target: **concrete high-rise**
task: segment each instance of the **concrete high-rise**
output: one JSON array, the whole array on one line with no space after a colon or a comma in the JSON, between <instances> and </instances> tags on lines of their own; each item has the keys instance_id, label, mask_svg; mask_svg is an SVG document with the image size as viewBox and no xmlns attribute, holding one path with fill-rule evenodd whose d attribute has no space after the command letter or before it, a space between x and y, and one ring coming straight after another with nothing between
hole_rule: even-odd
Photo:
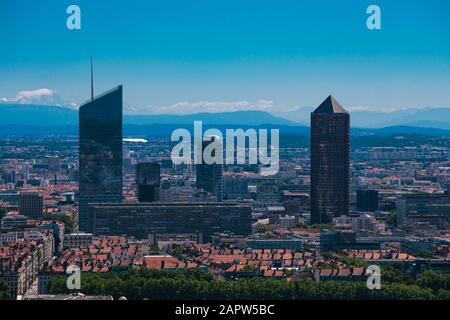
<instances>
[{"instance_id":1,"label":"concrete high-rise","mask_svg":"<svg viewBox=\"0 0 450 320\"><path fill-rule=\"evenodd\" d=\"M160 164L156 162L141 162L136 165L136 183L138 202L155 202L159 200L160 178Z\"/></svg>"},{"instance_id":2,"label":"concrete high-rise","mask_svg":"<svg viewBox=\"0 0 450 320\"><path fill-rule=\"evenodd\" d=\"M89 218L88 209L89 203L117 203L122 201L122 85L94 98L92 93L91 100L82 105L79 109L79 204L78 225L80 231L89 231Z\"/></svg>"},{"instance_id":3,"label":"concrete high-rise","mask_svg":"<svg viewBox=\"0 0 450 320\"><path fill-rule=\"evenodd\" d=\"M330 94L311 114L311 223L331 223L333 218L336 217L349 214L349 191L350 169L350 115Z\"/></svg>"}]
</instances>

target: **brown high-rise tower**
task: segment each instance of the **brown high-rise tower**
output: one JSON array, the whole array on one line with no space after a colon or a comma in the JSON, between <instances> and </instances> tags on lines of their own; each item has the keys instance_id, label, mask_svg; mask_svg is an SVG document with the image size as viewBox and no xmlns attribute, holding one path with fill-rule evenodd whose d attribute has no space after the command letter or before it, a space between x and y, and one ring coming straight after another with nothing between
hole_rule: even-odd
<instances>
[{"instance_id":1,"label":"brown high-rise tower","mask_svg":"<svg viewBox=\"0 0 450 320\"><path fill-rule=\"evenodd\" d=\"M330 95L324 100L316 110L311 113L311 223L331 223L333 218L342 215L348 215L349 211L350 149L350 114Z\"/></svg>"}]
</instances>

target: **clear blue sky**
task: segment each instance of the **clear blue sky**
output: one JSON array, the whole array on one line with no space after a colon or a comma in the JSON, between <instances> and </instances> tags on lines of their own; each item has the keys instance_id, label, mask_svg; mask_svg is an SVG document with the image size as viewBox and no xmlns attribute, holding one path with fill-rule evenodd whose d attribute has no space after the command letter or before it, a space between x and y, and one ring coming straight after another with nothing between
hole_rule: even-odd
<instances>
[{"instance_id":1,"label":"clear blue sky","mask_svg":"<svg viewBox=\"0 0 450 320\"><path fill-rule=\"evenodd\" d=\"M339 1L231 0L152 0L148 1L88 0L2 0L0 4L0 97L14 97L19 91L46 88L55 90L65 99L79 103L89 98L89 57L94 55L96 94L119 84L124 84L124 98L129 108L136 107L139 112L161 112L165 110L182 113L200 110L226 110L236 104L246 108L265 108L282 111L301 106L317 106L330 92L345 106L350 108L363 107L378 109L436 106L450 106L450 1L446 0L343 0ZM382 12L382 30L371 31L366 28L366 8L371 4L380 5ZM81 7L82 30L69 31L66 27L66 7L75 3Z\"/></svg>"}]
</instances>

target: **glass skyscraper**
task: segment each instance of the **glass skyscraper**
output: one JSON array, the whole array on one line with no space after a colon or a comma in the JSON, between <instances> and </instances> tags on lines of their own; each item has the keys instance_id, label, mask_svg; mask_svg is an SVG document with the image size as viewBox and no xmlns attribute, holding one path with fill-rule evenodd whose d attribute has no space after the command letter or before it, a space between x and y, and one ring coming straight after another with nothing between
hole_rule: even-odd
<instances>
[{"instance_id":1,"label":"glass skyscraper","mask_svg":"<svg viewBox=\"0 0 450 320\"><path fill-rule=\"evenodd\" d=\"M96 97L82 105L79 109L79 198L78 225L80 231L90 231L88 208L89 203L116 203L122 201L122 89L122 85Z\"/></svg>"},{"instance_id":2,"label":"glass skyscraper","mask_svg":"<svg viewBox=\"0 0 450 320\"><path fill-rule=\"evenodd\" d=\"M214 196L216 196L218 201L223 201L223 164L216 163L210 164L206 164L204 160L201 164L196 164L196 184L197 188L210 193ZM202 155L204 150L209 144L214 142L214 140L220 138L217 136L206 136L202 142Z\"/></svg>"},{"instance_id":3,"label":"glass skyscraper","mask_svg":"<svg viewBox=\"0 0 450 320\"><path fill-rule=\"evenodd\" d=\"M137 194L138 202L155 202L159 200L160 176L160 164L156 162L141 162L136 165L136 180Z\"/></svg>"},{"instance_id":4,"label":"glass skyscraper","mask_svg":"<svg viewBox=\"0 0 450 320\"><path fill-rule=\"evenodd\" d=\"M350 151L350 115L330 94L322 103L318 108L311 113L311 223L331 223L333 218L336 217L349 214Z\"/></svg>"}]
</instances>

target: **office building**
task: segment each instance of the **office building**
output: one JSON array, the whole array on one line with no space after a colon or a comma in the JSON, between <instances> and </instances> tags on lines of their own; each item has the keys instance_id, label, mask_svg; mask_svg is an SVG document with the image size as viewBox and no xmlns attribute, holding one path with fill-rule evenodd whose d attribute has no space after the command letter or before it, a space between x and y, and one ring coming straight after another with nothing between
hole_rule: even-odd
<instances>
[{"instance_id":1,"label":"office building","mask_svg":"<svg viewBox=\"0 0 450 320\"><path fill-rule=\"evenodd\" d=\"M426 215L408 215L405 220L405 224L406 226L415 228L416 227L425 227L430 226L434 227L438 230L444 230L446 226L446 218L442 215L437 215L430 214Z\"/></svg>"},{"instance_id":2,"label":"office building","mask_svg":"<svg viewBox=\"0 0 450 320\"><path fill-rule=\"evenodd\" d=\"M285 208L286 214L294 214L298 215L307 211L309 211L310 207L310 197L308 193L295 192L287 191L282 192L283 198L282 203Z\"/></svg>"},{"instance_id":3,"label":"office building","mask_svg":"<svg viewBox=\"0 0 450 320\"><path fill-rule=\"evenodd\" d=\"M342 215L348 215L349 211L349 181L350 175L349 171L350 145L350 117L348 113L332 96L328 96L317 109L311 113L311 223L331 223L333 218Z\"/></svg>"},{"instance_id":4,"label":"office building","mask_svg":"<svg viewBox=\"0 0 450 320\"><path fill-rule=\"evenodd\" d=\"M27 223L28 218L27 217L23 215L11 214L12 215L7 215L2 218L1 225L1 229L13 229L25 227Z\"/></svg>"},{"instance_id":5,"label":"office building","mask_svg":"<svg viewBox=\"0 0 450 320\"><path fill-rule=\"evenodd\" d=\"M218 201L223 201L223 164L214 163L212 164L206 164L204 158L201 164L196 164L196 183L198 189L202 189L207 192L211 193L213 196L217 197ZM202 154L205 149L209 144L214 142L215 140L220 138L216 136L208 136L203 139L202 145ZM213 152L212 156L215 156Z\"/></svg>"},{"instance_id":6,"label":"office building","mask_svg":"<svg viewBox=\"0 0 450 320\"><path fill-rule=\"evenodd\" d=\"M83 233L79 232L81 233L76 233L66 234L64 238L64 247L67 248L79 248L83 246L87 246L91 244L93 240L93 235L90 233Z\"/></svg>"},{"instance_id":7,"label":"office building","mask_svg":"<svg viewBox=\"0 0 450 320\"><path fill-rule=\"evenodd\" d=\"M379 233L384 232L386 228L385 224L380 222L373 216L366 213L354 215L347 216L343 216L343 215L339 217L333 218L333 224L336 226L342 226L340 227L348 226L354 231L358 232L362 231L367 232Z\"/></svg>"},{"instance_id":8,"label":"office building","mask_svg":"<svg viewBox=\"0 0 450 320\"><path fill-rule=\"evenodd\" d=\"M268 249L271 250L277 249L286 250L301 250L305 247L303 244L304 240L300 238L287 235L279 238L269 238L262 236L250 236L245 239L245 245L249 248L256 250Z\"/></svg>"},{"instance_id":9,"label":"office building","mask_svg":"<svg viewBox=\"0 0 450 320\"><path fill-rule=\"evenodd\" d=\"M378 242L365 239L357 239L355 231L349 230L322 230L320 234L320 253L328 252L337 251L348 249L355 250L380 250L380 243Z\"/></svg>"},{"instance_id":10,"label":"office building","mask_svg":"<svg viewBox=\"0 0 450 320\"><path fill-rule=\"evenodd\" d=\"M43 196L36 192L21 192L19 198L19 214L27 217L33 219L40 219L43 214Z\"/></svg>"},{"instance_id":11,"label":"office building","mask_svg":"<svg viewBox=\"0 0 450 320\"><path fill-rule=\"evenodd\" d=\"M247 235L251 233L251 208L245 205L231 204L217 202L215 203L149 203L95 204L91 205L89 211L91 216L92 230L95 235L124 235L133 236L139 239L147 239L150 234L201 234L205 242L210 242L212 234L227 232L239 235Z\"/></svg>"},{"instance_id":12,"label":"office building","mask_svg":"<svg viewBox=\"0 0 450 320\"><path fill-rule=\"evenodd\" d=\"M417 216L429 216L430 220L436 220L436 216L442 216L446 221L450 221L450 195L447 193L438 194L420 193L414 193L410 194L404 194L399 197L396 202L397 214L397 224L405 224L409 216L414 216L414 219L409 220L419 220ZM440 226L440 223L436 224Z\"/></svg>"},{"instance_id":13,"label":"office building","mask_svg":"<svg viewBox=\"0 0 450 320\"><path fill-rule=\"evenodd\" d=\"M154 202L158 201L159 197L160 181L160 164L156 162L141 162L136 165L136 183L138 202Z\"/></svg>"},{"instance_id":14,"label":"office building","mask_svg":"<svg viewBox=\"0 0 450 320\"><path fill-rule=\"evenodd\" d=\"M47 158L48 164L48 169L49 173L58 174L60 174L61 170L61 162L60 158L56 156L52 156Z\"/></svg>"},{"instance_id":15,"label":"office building","mask_svg":"<svg viewBox=\"0 0 450 320\"><path fill-rule=\"evenodd\" d=\"M182 186L170 186L166 188L161 188L159 191L159 201L167 203L176 202L187 202L191 203L196 202L217 202L217 198L209 193L203 191L199 191L198 189L188 185Z\"/></svg>"},{"instance_id":16,"label":"office building","mask_svg":"<svg viewBox=\"0 0 450 320\"><path fill-rule=\"evenodd\" d=\"M89 203L114 202L121 202L122 196L122 85L101 95L96 97L82 105L79 109L79 209L78 222L80 231L88 231L89 222L88 207Z\"/></svg>"},{"instance_id":17,"label":"office building","mask_svg":"<svg viewBox=\"0 0 450 320\"><path fill-rule=\"evenodd\" d=\"M360 211L366 211L373 212L377 210L378 210L378 191L374 190L365 190L359 189L361 190L357 190L357 210Z\"/></svg>"}]
</instances>

